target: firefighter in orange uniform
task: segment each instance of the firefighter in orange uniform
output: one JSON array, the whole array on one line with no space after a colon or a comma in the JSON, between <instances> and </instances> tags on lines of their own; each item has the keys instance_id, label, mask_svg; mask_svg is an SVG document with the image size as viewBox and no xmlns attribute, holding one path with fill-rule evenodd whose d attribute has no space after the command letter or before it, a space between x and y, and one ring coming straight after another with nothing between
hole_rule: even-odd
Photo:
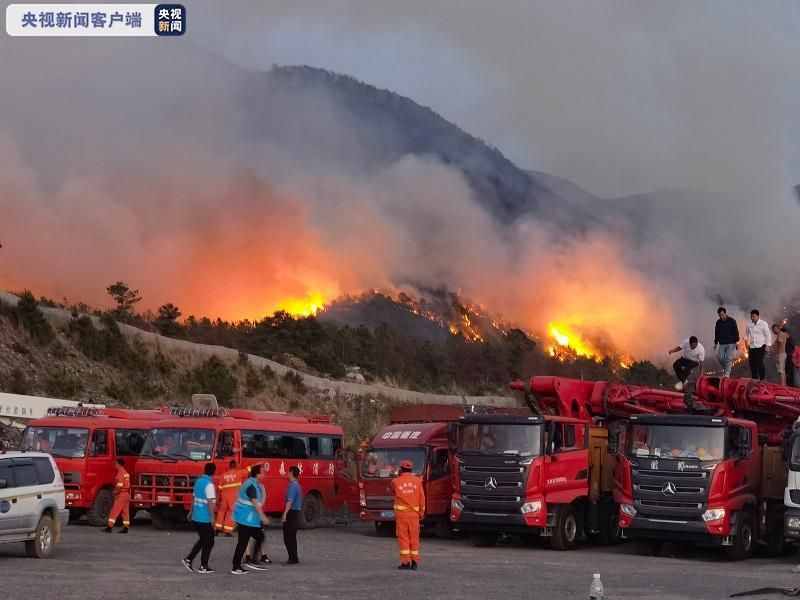
<instances>
[{"instance_id":1,"label":"firefighter in orange uniform","mask_svg":"<svg viewBox=\"0 0 800 600\"><path fill-rule=\"evenodd\" d=\"M119 516L122 515L123 524L123 528L120 533L127 534L130 524L130 476L125 467L122 459L118 459L116 469L114 495L114 502L109 515L107 525L105 532L111 533L114 526Z\"/></svg>"},{"instance_id":2,"label":"firefighter in orange uniform","mask_svg":"<svg viewBox=\"0 0 800 600\"><path fill-rule=\"evenodd\" d=\"M216 512L215 528L218 532L232 535L234 529L233 512L239 493L242 484L249 476L249 468L239 469L235 460L231 460L229 464L229 469L219 478L218 487L220 494L219 506Z\"/></svg>"},{"instance_id":3,"label":"firefighter in orange uniform","mask_svg":"<svg viewBox=\"0 0 800 600\"><path fill-rule=\"evenodd\" d=\"M424 517L426 501L421 478L413 474L413 463L409 460L403 460L400 464L399 475L392 482L394 494L394 506L397 538L399 547L401 565L397 568L403 570L417 570L419 557L420 523Z\"/></svg>"}]
</instances>

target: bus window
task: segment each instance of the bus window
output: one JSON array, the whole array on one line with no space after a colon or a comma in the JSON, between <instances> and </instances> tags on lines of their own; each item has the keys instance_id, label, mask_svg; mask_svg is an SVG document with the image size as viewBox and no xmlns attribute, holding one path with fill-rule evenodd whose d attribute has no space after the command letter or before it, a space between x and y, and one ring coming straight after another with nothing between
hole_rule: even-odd
<instances>
[{"instance_id":1,"label":"bus window","mask_svg":"<svg viewBox=\"0 0 800 600\"><path fill-rule=\"evenodd\" d=\"M315 458L322 458L331 459L335 457L337 451L341 446L341 438L324 436L312 436L308 438L309 456Z\"/></svg>"},{"instance_id":2,"label":"bus window","mask_svg":"<svg viewBox=\"0 0 800 600\"><path fill-rule=\"evenodd\" d=\"M234 455L234 435L233 431L224 431L219 434L216 458L224 458Z\"/></svg>"},{"instance_id":3,"label":"bus window","mask_svg":"<svg viewBox=\"0 0 800 600\"><path fill-rule=\"evenodd\" d=\"M242 431L243 458L291 458L304 459L309 457L307 440L305 437L288 434L264 432L260 431Z\"/></svg>"}]
</instances>

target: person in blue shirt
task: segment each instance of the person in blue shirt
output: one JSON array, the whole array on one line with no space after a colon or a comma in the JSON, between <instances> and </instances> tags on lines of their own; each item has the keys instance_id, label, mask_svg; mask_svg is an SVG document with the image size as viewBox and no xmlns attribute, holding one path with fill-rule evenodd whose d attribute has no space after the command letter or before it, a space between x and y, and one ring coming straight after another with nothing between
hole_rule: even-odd
<instances>
[{"instance_id":1,"label":"person in blue shirt","mask_svg":"<svg viewBox=\"0 0 800 600\"><path fill-rule=\"evenodd\" d=\"M300 469L296 466L292 466L288 471L287 475L289 482L286 493L286 500L282 518L284 542L288 553L288 559L285 565L294 565L299 563L297 548L297 532L300 526L300 517L303 499L302 490L298 480L300 473Z\"/></svg>"},{"instance_id":2,"label":"person in blue shirt","mask_svg":"<svg viewBox=\"0 0 800 600\"><path fill-rule=\"evenodd\" d=\"M261 547L264 541L265 537L262 527L269 524L269 520L263 511L263 505L266 498L265 488L259 481L262 477L262 464L250 467L250 477L241 485L238 498L234 507L233 519L238 529L238 540L233 559L233 567L231 573L237 575L248 574L241 564L250 539L255 541L252 557L262 556L261 561L253 560L245 564L249 569L259 571L266 570L266 565L270 560L261 554Z\"/></svg>"},{"instance_id":3,"label":"person in blue shirt","mask_svg":"<svg viewBox=\"0 0 800 600\"><path fill-rule=\"evenodd\" d=\"M192 563L197 554L201 552L201 565L198 572L202 574L211 574L215 571L210 568L208 563L214 543L214 531L212 523L214 522L216 505L216 490L212 479L217 466L213 463L207 463L204 467L204 474L196 480L193 490L193 504L190 518L197 531L199 538L190 552L182 561L185 568L191 572L195 572Z\"/></svg>"}]
</instances>

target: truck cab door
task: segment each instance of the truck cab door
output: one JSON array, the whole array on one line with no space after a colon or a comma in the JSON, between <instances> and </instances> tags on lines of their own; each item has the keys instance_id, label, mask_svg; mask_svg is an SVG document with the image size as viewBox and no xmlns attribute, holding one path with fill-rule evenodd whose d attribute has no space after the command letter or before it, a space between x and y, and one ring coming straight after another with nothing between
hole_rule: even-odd
<instances>
[{"instance_id":1,"label":"truck cab door","mask_svg":"<svg viewBox=\"0 0 800 600\"><path fill-rule=\"evenodd\" d=\"M587 431L585 426L569 423L553 422L550 429L551 433L547 449L549 456L545 464L545 486L546 502L554 504L571 503L576 497L588 495L589 487L589 452L587 446Z\"/></svg>"},{"instance_id":2,"label":"truck cab door","mask_svg":"<svg viewBox=\"0 0 800 600\"><path fill-rule=\"evenodd\" d=\"M337 506L345 506L351 515L359 515L360 511L360 496L358 462L358 455L351 450L339 449L336 453L335 459L334 492Z\"/></svg>"},{"instance_id":3,"label":"truck cab door","mask_svg":"<svg viewBox=\"0 0 800 600\"><path fill-rule=\"evenodd\" d=\"M430 453L430 463L427 471L426 500L426 516L445 515L449 514L452 492L451 458L449 448L433 448Z\"/></svg>"},{"instance_id":4,"label":"truck cab door","mask_svg":"<svg viewBox=\"0 0 800 600\"><path fill-rule=\"evenodd\" d=\"M100 488L113 486L116 474L116 468L111 451L110 431L106 429L96 429L92 431L86 462L87 466L86 473L87 489L93 500Z\"/></svg>"}]
</instances>

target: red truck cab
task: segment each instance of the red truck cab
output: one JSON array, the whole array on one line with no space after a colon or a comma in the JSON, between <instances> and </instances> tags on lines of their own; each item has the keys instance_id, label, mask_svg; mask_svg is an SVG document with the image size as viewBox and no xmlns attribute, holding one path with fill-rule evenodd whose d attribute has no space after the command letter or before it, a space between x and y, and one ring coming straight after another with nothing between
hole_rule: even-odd
<instances>
[{"instance_id":1,"label":"red truck cab","mask_svg":"<svg viewBox=\"0 0 800 600\"><path fill-rule=\"evenodd\" d=\"M400 463L404 460L411 460L414 474L422 477L426 499L425 519L422 527L434 529L439 536L448 537L450 533L449 512L452 493L451 457L448 445L448 422L409 422L389 425L380 430L364 453L360 469L359 485L360 515L362 520L374 522L378 535L391 535L394 529L394 499L391 481L397 476Z\"/></svg>"},{"instance_id":2,"label":"red truck cab","mask_svg":"<svg viewBox=\"0 0 800 600\"><path fill-rule=\"evenodd\" d=\"M34 421L24 430L21 450L48 452L54 457L64 479L66 504L72 518L78 518L85 514L91 525L104 527L113 502L113 492L117 459L123 459L126 469L133 474L148 431L161 416L160 411L105 408L66 407L49 409L49 416Z\"/></svg>"},{"instance_id":3,"label":"red truck cab","mask_svg":"<svg viewBox=\"0 0 800 600\"><path fill-rule=\"evenodd\" d=\"M620 506L620 524L624 537L639 540L643 551L652 552L654 544L664 541L690 542L707 546L722 546L732 560L749 557L757 543L763 543L771 552L779 553L783 545L783 491L786 481L782 448L759 443L758 428L755 422L742 419L694 414L690 415L631 415L627 428L618 441L618 458L615 476L615 497Z\"/></svg>"}]
</instances>

